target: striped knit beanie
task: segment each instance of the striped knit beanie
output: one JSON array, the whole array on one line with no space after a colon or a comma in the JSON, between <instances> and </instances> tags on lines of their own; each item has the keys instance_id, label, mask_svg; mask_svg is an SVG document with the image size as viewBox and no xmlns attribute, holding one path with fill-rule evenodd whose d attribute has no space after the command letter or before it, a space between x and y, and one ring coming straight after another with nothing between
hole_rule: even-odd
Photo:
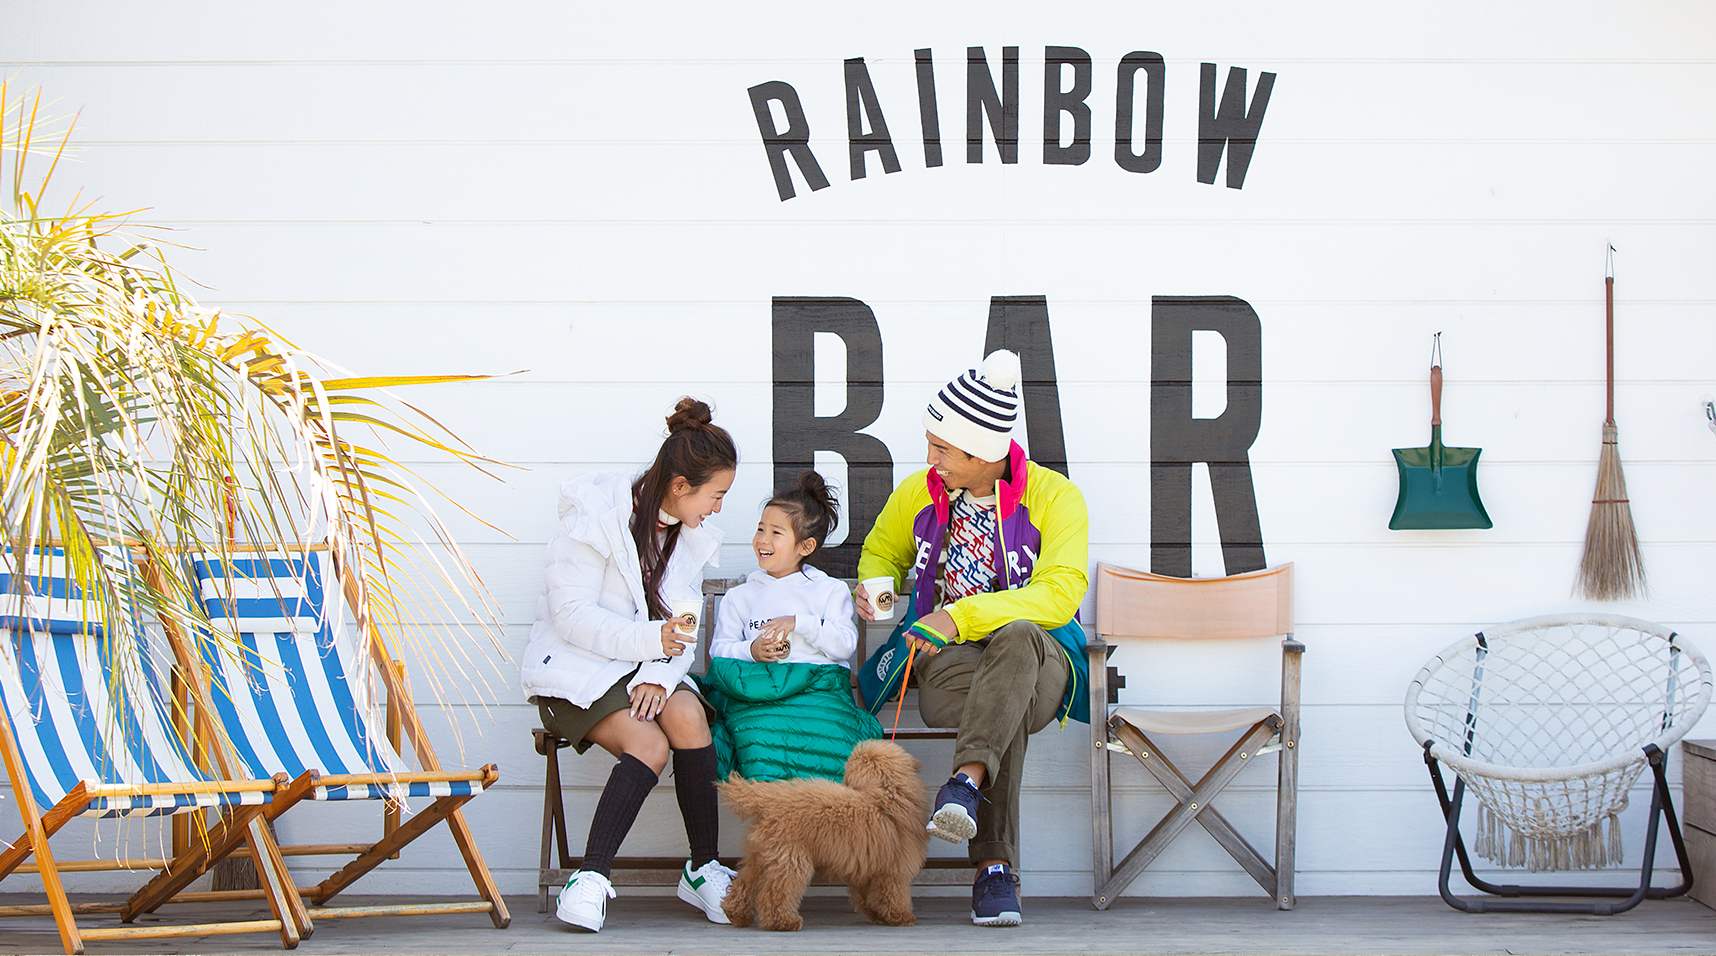
<instances>
[{"instance_id":1,"label":"striped knit beanie","mask_svg":"<svg viewBox=\"0 0 1716 956\"><path fill-rule=\"evenodd\" d=\"M987 357L979 369L970 369L943 387L929 403L924 418L925 430L974 457L991 463L1007 458L1013 428L1017 421L1020 403L1016 386L1020 375L1020 358L1012 351L998 350Z\"/></svg>"}]
</instances>

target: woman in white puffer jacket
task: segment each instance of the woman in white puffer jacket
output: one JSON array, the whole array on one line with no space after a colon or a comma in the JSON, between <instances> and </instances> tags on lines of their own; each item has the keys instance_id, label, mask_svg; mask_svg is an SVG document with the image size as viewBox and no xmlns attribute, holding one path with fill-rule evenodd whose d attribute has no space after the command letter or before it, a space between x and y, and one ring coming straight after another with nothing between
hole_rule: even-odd
<instances>
[{"instance_id":1,"label":"woman in white puffer jacket","mask_svg":"<svg viewBox=\"0 0 1716 956\"><path fill-rule=\"evenodd\" d=\"M609 878L613 857L671 756L677 797L690 845L690 857L680 876L678 895L716 923L728 923L720 905L734 874L716 860L718 829L715 750L708 725L712 713L686 674L692 661L691 640L676 631L669 605L677 598L700 598L705 565L715 562L722 535L703 522L718 511L735 475L737 454L728 432L713 424L708 405L686 397L667 420L669 433L652 464L641 473L604 472L582 476L561 485L560 522L549 544L545 586L523 656L520 681L526 698L538 705L544 728L572 742L579 754L598 744L617 758L593 817L582 865L559 895L557 916L592 933L601 929L607 900L615 895Z\"/></svg>"}]
</instances>

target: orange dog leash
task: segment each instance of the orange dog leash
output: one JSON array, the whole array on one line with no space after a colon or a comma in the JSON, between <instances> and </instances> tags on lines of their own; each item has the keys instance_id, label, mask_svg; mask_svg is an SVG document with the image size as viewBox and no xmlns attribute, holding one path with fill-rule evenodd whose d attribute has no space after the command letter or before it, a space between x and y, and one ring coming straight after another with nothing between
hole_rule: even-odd
<instances>
[{"instance_id":1,"label":"orange dog leash","mask_svg":"<svg viewBox=\"0 0 1716 956\"><path fill-rule=\"evenodd\" d=\"M910 677L912 662L915 656L916 644L911 642L900 686L900 696L896 708L894 727L890 734L890 741L896 738L906 688ZM913 623L910 630L914 632L922 639L934 645L939 649L950 643L944 635L920 621Z\"/></svg>"},{"instance_id":2,"label":"orange dog leash","mask_svg":"<svg viewBox=\"0 0 1716 956\"><path fill-rule=\"evenodd\" d=\"M915 657L915 644L909 645L908 658L904 667L904 674L901 681L893 728L890 732L890 740L896 739L905 694L909 680L913 658Z\"/></svg>"}]
</instances>

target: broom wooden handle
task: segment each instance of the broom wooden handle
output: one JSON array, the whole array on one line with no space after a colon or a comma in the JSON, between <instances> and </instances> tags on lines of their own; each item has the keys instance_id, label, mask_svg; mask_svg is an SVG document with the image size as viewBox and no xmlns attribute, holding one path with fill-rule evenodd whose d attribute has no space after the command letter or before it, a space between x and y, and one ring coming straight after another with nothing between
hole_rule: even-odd
<instances>
[{"instance_id":1,"label":"broom wooden handle","mask_svg":"<svg viewBox=\"0 0 1716 956\"><path fill-rule=\"evenodd\" d=\"M1612 275L1605 277L1606 313L1606 412L1605 425L1615 425L1614 406L1614 303L1613 299L1614 279Z\"/></svg>"},{"instance_id":2,"label":"broom wooden handle","mask_svg":"<svg viewBox=\"0 0 1716 956\"><path fill-rule=\"evenodd\" d=\"M1432 426L1438 426L1442 424L1440 417L1440 407L1443 379L1441 365L1434 365L1430 372L1430 384L1432 403Z\"/></svg>"}]
</instances>

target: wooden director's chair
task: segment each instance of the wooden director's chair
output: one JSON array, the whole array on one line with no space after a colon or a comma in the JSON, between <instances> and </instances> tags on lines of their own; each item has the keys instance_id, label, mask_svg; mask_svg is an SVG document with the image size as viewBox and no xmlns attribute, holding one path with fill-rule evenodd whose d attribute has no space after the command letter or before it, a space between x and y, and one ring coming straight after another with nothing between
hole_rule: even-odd
<instances>
[{"instance_id":1,"label":"wooden director's chair","mask_svg":"<svg viewBox=\"0 0 1716 956\"><path fill-rule=\"evenodd\" d=\"M1293 890L1300 694L1300 659L1305 647L1293 638L1293 564L1221 578L1175 578L1099 563L1097 567L1097 638L1088 644L1091 684L1093 866L1096 908L1105 909L1193 822L1200 824L1275 900L1279 909L1291 909L1296 904ZM1243 639L1283 635L1281 691L1279 705L1215 711L1155 711L1120 706L1109 715L1109 639ZM1109 753L1131 753L1178 803L1116 867L1113 856ZM1256 756L1279 752L1274 862L1272 866L1211 804L1217 796ZM1244 731L1223 756L1195 783L1168 760L1153 738L1159 735L1228 733Z\"/></svg>"}]
</instances>

